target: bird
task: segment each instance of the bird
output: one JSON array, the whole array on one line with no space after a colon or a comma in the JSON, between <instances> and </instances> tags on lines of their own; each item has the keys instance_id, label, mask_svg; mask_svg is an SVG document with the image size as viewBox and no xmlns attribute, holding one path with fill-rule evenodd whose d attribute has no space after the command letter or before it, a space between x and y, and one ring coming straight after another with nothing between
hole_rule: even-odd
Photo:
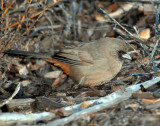
<instances>
[{"instance_id":1,"label":"bird","mask_svg":"<svg viewBox=\"0 0 160 126\"><path fill-rule=\"evenodd\" d=\"M13 55L25 56L29 56L33 58L39 58L51 63L55 64L54 65L59 67L77 83L85 87L92 87L101 85L106 83L113 79L120 71L122 67L124 60L131 60L131 57L128 52L129 46L125 41L120 39L116 38L105 37L100 39L81 43L75 47L67 47L63 49L59 52L52 55L48 53L39 53L26 51L14 50L10 50L4 51L4 54Z\"/></svg>"}]
</instances>

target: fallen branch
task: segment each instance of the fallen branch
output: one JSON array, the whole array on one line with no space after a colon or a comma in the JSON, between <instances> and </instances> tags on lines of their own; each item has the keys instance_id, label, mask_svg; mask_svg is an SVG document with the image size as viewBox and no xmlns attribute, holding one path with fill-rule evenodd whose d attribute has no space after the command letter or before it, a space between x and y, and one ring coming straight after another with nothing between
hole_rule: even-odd
<instances>
[{"instance_id":1,"label":"fallen branch","mask_svg":"<svg viewBox=\"0 0 160 126\"><path fill-rule=\"evenodd\" d=\"M0 118L1 126L3 125L4 126L13 124L14 125L34 125L38 123L39 122L44 122L42 121L46 122L50 121L50 120L55 118L55 114L54 113L46 112L41 112L43 113L38 113L26 114L10 113L4 113L0 114Z\"/></svg>"},{"instance_id":2,"label":"fallen branch","mask_svg":"<svg viewBox=\"0 0 160 126\"><path fill-rule=\"evenodd\" d=\"M72 121L80 118L85 116L86 115L100 111L108 108L130 98L132 95L132 93L137 92L140 88L141 84L142 86L143 84L144 88L147 88L155 84L160 81L160 77L157 77L157 78L147 81L146 82L131 86L126 88L125 91L120 90L113 93L105 97L95 100L88 101L88 103L92 104L99 104L94 106L75 113L68 117L62 119L56 120L46 125L48 126L52 126L63 125L68 123ZM74 111L78 111L83 103L81 104L80 104L63 108L63 110L68 112L69 111L73 111L74 108Z\"/></svg>"}]
</instances>

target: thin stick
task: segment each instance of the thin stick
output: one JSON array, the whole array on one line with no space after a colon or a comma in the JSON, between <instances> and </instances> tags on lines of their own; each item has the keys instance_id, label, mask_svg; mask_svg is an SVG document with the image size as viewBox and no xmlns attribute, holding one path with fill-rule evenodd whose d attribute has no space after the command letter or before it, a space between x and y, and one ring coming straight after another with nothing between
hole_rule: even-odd
<instances>
[{"instance_id":1,"label":"thin stick","mask_svg":"<svg viewBox=\"0 0 160 126\"><path fill-rule=\"evenodd\" d=\"M11 96L11 97L6 100L2 103L0 104L0 108L1 107L10 102L15 96L18 92L19 92L21 83L19 83L16 88L14 92Z\"/></svg>"}]
</instances>

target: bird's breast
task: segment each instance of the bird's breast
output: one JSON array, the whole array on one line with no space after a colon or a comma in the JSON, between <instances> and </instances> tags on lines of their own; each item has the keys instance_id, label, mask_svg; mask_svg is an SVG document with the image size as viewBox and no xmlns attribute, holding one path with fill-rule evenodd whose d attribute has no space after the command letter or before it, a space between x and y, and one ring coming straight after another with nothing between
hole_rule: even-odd
<instances>
[{"instance_id":1,"label":"bird's breast","mask_svg":"<svg viewBox=\"0 0 160 126\"><path fill-rule=\"evenodd\" d=\"M108 60L104 61L103 60L98 62L99 61L94 62L94 64L93 65L83 66L72 66L70 71L71 75L70 73L71 78L77 82L78 83L82 82L82 78L83 79L83 83L81 84L84 86L90 87L103 84L104 83L106 83L115 77L121 69L123 62L119 61L115 61L111 63L110 64Z\"/></svg>"}]
</instances>

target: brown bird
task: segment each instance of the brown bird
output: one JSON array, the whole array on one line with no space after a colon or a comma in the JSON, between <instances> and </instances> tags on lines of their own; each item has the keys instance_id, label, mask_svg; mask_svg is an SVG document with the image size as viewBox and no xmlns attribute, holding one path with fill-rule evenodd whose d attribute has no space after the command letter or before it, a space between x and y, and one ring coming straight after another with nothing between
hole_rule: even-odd
<instances>
[{"instance_id":1,"label":"brown bird","mask_svg":"<svg viewBox=\"0 0 160 126\"><path fill-rule=\"evenodd\" d=\"M100 85L106 83L115 77L117 74L121 69L124 60L127 59L131 60L131 58L128 54L127 52L128 48L128 45L122 40L115 38L110 38L106 37L108 38L103 38L99 40L94 40L94 41L81 44L76 47L72 48L66 48L62 50L62 51L52 56L53 55L38 53L21 51L11 50L4 52L5 54L16 55L26 56L30 56L34 58L41 58L46 61L50 62L57 66L61 67L67 75L68 75L75 81L83 86L93 87L94 86Z\"/></svg>"}]
</instances>

